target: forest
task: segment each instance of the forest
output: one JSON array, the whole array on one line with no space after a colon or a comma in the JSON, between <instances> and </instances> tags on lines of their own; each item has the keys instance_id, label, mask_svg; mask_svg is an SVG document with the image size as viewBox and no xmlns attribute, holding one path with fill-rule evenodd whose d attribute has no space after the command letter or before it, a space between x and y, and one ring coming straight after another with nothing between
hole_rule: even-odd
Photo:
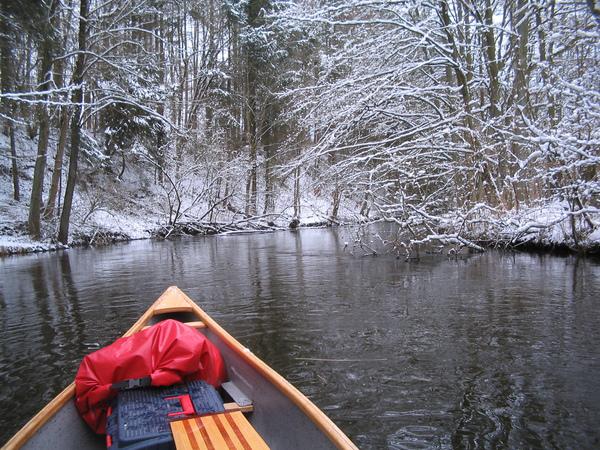
<instances>
[{"instance_id":1,"label":"forest","mask_svg":"<svg viewBox=\"0 0 600 450\"><path fill-rule=\"evenodd\" d=\"M0 4L1 95L0 230L5 247L23 242L72 243L86 235L89 243L99 232L128 239L146 234L168 236L184 232L205 233L246 228L269 229L306 224L389 222L396 224L399 238L386 242L391 251L410 253L420 245L437 244L479 249L486 245L519 245L530 242L584 250L600 243L600 1L536 0L3 0Z\"/></svg>"}]
</instances>

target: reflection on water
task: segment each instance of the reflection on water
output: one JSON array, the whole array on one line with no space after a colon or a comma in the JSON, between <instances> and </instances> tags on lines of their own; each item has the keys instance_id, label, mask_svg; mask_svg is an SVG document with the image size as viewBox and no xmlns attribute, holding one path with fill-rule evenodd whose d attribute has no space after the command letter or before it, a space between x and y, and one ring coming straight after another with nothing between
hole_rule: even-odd
<instances>
[{"instance_id":1,"label":"reflection on water","mask_svg":"<svg viewBox=\"0 0 600 450\"><path fill-rule=\"evenodd\" d=\"M187 239L175 242L135 242L108 248L71 250L65 253L13 257L0 260L0 442L4 441L71 380L82 355L119 337L166 287L177 283L237 338L298 387L340 425L361 448L549 448L584 448L599 447L600 387L600 264L589 260L491 252L455 261L431 256L409 263L389 257L352 257L342 250L349 231L307 230L297 232Z\"/></svg>"}]
</instances>

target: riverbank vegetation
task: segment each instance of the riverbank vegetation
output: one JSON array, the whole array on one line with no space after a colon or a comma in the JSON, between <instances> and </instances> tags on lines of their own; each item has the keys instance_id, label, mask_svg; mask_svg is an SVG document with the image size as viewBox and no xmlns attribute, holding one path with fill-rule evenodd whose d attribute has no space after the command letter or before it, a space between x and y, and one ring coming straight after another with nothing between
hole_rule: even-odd
<instances>
[{"instance_id":1,"label":"riverbank vegetation","mask_svg":"<svg viewBox=\"0 0 600 450\"><path fill-rule=\"evenodd\" d=\"M429 244L475 249L485 245L561 245L581 252L598 247L600 240L600 10L595 2L496 0L417 2L346 0L324 2L265 0L114 0L2 1L0 16L2 156L0 163L0 206L4 249L42 249L76 243L240 229L275 229L297 224L384 221L397 224L399 240L388 243L394 248L410 249Z\"/></svg>"}]
</instances>

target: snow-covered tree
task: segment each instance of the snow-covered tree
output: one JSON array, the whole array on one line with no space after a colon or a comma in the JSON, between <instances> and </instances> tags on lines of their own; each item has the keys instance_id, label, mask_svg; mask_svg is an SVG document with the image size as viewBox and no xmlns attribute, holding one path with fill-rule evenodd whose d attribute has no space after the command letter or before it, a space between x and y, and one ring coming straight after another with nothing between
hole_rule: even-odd
<instances>
[{"instance_id":1,"label":"snow-covered tree","mask_svg":"<svg viewBox=\"0 0 600 450\"><path fill-rule=\"evenodd\" d=\"M598 24L586 6L573 4L534 4L524 1L444 1L432 3L387 1L350 0L331 2L285 2L276 23L321 36L319 73L313 79L285 93L294 100L293 111L313 137L313 142L294 163L321 167L323 183L331 185L379 217L398 223L407 238L415 244L435 240L472 245L465 238L484 219L490 229L502 225L492 218L519 206L561 199L569 202L586 217L590 227L596 226L585 208L597 195L598 130Z\"/></svg>"}]
</instances>

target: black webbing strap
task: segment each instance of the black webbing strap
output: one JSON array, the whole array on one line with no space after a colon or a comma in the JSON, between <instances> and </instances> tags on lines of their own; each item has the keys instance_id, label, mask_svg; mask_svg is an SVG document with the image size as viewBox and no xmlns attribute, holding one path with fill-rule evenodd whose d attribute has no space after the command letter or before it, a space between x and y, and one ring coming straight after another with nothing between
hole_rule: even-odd
<instances>
[{"instance_id":1,"label":"black webbing strap","mask_svg":"<svg viewBox=\"0 0 600 450\"><path fill-rule=\"evenodd\" d=\"M141 377L143 378L131 379L125 380L118 382L112 384L112 389L121 391L122 390L127 390L151 386L151 376Z\"/></svg>"}]
</instances>

